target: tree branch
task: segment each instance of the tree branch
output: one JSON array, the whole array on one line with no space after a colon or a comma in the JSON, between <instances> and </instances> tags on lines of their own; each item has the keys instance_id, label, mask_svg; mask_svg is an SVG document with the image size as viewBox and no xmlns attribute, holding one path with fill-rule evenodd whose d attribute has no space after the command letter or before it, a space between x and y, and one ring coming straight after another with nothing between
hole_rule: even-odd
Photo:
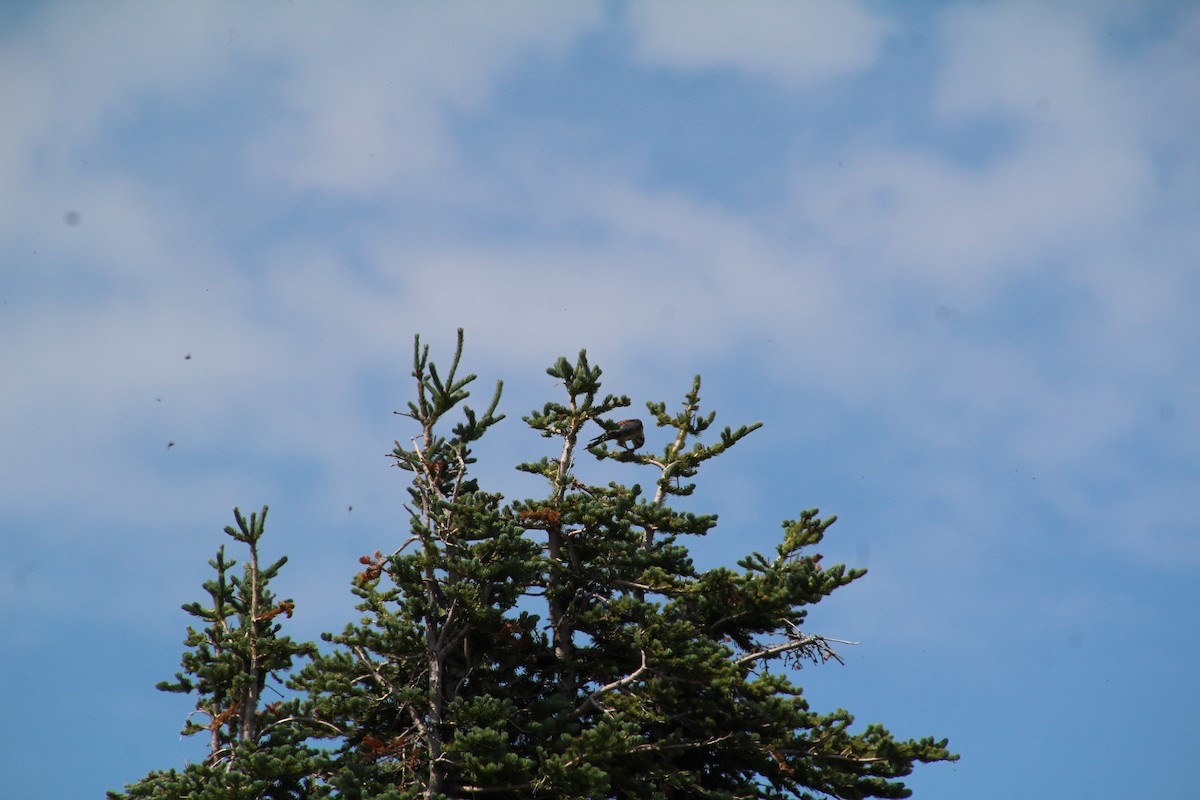
<instances>
[{"instance_id":1,"label":"tree branch","mask_svg":"<svg viewBox=\"0 0 1200 800\"><path fill-rule=\"evenodd\" d=\"M638 680L642 673L648 670L647 660L645 650L641 650L641 663L639 667L628 675L601 687L592 693L575 709L568 716L569 720L578 717L592 707L607 712L599 702L599 698L605 694L613 692Z\"/></svg>"},{"instance_id":2,"label":"tree branch","mask_svg":"<svg viewBox=\"0 0 1200 800\"><path fill-rule=\"evenodd\" d=\"M784 621L793 627L794 632L787 634L788 640L778 645L743 656L734 662L739 667L765 658L769 658L799 649L813 647L822 660L834 659L843 664L843 659L829 646L827 642L836 642L849 645L857 645L861 643L810 634L806 635L800 633L790 621Z\"/></svg>"},{"instance_id":3,"label":"tree branch","mask_svg":"<svg viewBox=\"0 0 1200 800\"><path fill-rule=\"evenodd\" d=\"M713 745L733 737L733 732L717 737L711 737L703 741L689 742L659 743L645 743L632 747L630 752L662 751L688 749L696 749Z\"/></svg>"}]
</instances>

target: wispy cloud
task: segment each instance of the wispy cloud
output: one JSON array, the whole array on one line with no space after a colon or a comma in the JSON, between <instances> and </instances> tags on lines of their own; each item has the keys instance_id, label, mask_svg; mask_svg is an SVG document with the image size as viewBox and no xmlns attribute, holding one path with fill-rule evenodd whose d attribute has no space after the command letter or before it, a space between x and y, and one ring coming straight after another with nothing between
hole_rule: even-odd
<instances>
[{"instance_id":1,"label":"wispy cloud","mask_svg":"<svg viewBox=\"0 0 1200 800\"><path fill-rule=\"evenodd\" d=\"M860 2L815 2L797 3L775 0L760 0L739 4L736 14L725 13L729 10L716 0L678 1L674 2L634 3L625 8L635 38L636 54L647 62L689 72L722 69L742 70L754 77L770 79L790 88L810 87L866 69L874 64L893 25L883 16L873 14Z\"/></svg>"}]
</instances>

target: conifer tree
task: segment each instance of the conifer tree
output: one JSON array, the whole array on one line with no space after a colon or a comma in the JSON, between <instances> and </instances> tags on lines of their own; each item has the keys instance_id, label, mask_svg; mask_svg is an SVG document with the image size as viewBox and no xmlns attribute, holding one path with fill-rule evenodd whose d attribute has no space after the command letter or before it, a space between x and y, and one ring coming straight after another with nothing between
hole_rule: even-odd
<instances>
[{"instance_id":1,"label":"conifer tree","mask_svg":"<svg viewBox=\"0 0 1200 800\"><path fill-rule=\"evenodd\" d=\"M562 357L547 372L565 388L565 397L523 418L530 427L556 443L552 455L517 467L547 481L543 496L506 503L471 479L472 445L497 421L501 384L481 416L464 404L474 375L459 377L462 331L451 366L444 379L417 339L413 361L417 400L403 413L415 423L417 434L390 454L395 464L410 474L410 536L391 553L371 556L356 581L363 619L330 640L337 646L304 670L297 684L310 691L312 714L340 729L338 787L362 797L660 798L685 797L904 797L908 791L895 779L909 774L915 762L952 759L944 740L897 741L880 725L853 733L848 712L813 713L784 667L837 658L829 640L806 629L807 608L865 573L838 565L823 568L810 551L834 521L807 510L784 524L782 540L770 557L753 552L732 568L697 571L683 542L713 530L717 517L674 510L668 501L693 494L698 469L758 428L757 424L709 433L716 414L701 412L699 376L674 414L662 403L648 403L649 416L668 441L660 453L579 444L589 423L611 428L610 414L631 404L627 397L601 393L601 372L582 351L574 363ZM574 460L581 455L653 467L657 475L650 497L636 484L586 485L575 476Z\"/></svg>"},{"instance_id":2,"label":"conifer tree","mask_svg":"<svg viewBox=\"0 0 1200 800\"><path fill-rule=\"evenodd\" d=\"M944 739L897 740L880 724L855 731L848 711L813 712L794 680L799 667L839 660L834 640L815 633L806 620L809 607L866 573L840 565L824 566L814 549L835 519L812 509L785 523L772 554L750 553L733 567L697 570L686 543L717 528L717 516L673 509L671 500L692 495L699 469L758 428L759 424L713 430L715 412L702 413L699 375L674 413L662 402L647 402L646 432L665 443L661 450L580 441L586 429L613 430L612 414L631 405L629 397L601 393L601 373L582 350L573 362L562 357L546 371L564 388L564 396L523 417L526 424L554 443L548 456L516 467L546 482L538 497L510 501L481 489L472 471L474 444L499 422L500 383L482 414L465 404L475 375L460 375L463 341L461 329L453 359L443 374L417 337L413 355L414 399L401 414L410 421L409 438L397 441L389 459L408 475L407 531L389 551L366 556L352 584L360 614L294 674L289 686L306 699L286 707L288 745L308 796L382 800L405 798L852 798L909 796L901 779L919 762L955 760ZM614 476L653 469L654 485L587 485L574 471L581 457L613 461ZM214 721L230 705L212 704Z\"/></svg>"},{"instance_id":3,"label":"conifer tree","mask_svg":"<svg viewBox=\"0 0 1200 800\"><path fill-rule=\"evenodd\" d=\"M185 722L182 735L206 735L209 753L203 762L186 765L185 770L154 771L121 793L108 792L109 799L140 798L214 800L250 800L254 798L305 798L317 796L319 784L314 778L324 772L322 753L306 745L305 723L297 723L298 699L266 701L262 692L280 685L297 657L312 656L316 647L280 635L280 617L292 617L294 601L277 601L269 586L287 560L285 556L265 567L260 564L258 546L263 536L267 508L247 519L234 508L236 527L227 526L224 533L248 548L249 556L240 576L235 571L238 562L227 559L223 545L210 563L217 575L202 585L212 604L186 603L182 609L205 626L199 630L189 626L184 642L187 648L174 682L163 681L156 685L160 691L197 695L195 711Z\"/></svg>"}]
</instances>

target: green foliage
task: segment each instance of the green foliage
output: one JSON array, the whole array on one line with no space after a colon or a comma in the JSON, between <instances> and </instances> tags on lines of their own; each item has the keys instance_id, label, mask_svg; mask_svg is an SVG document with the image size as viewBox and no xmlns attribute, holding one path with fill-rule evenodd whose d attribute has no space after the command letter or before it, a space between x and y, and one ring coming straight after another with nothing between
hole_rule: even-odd
<instances>
[{"instance_id":1,"label":"green foliage","mask_svg":"<svg viewBox=\"0 0 1200 800\"><path fill-rule=\"evenodd\" d=\"M316 654L315 646L280 636L280 617L292 617L294 601L277 601L268 586L288 559L283 557L265 567L259 563L258 545L263 535L267 508L247 519L235 508L236 527L225 527L225 534L247 547L250 556L239 577L234 571L238 563L226 558L223 545L210 563L217 577L202 584L212 604L186 603L182 609L204 625L199 629L189 626L184 642L187 648L174 682L162 681L156 687L165 692L197 695L196 711L184 722L183 735L207 734L209 751L205 762L187 765L183 771L154 772L121 793L108 792L109 799L124 798L304 798L318 796L316 776L325 770L323 753L306 745L308 722L298 720L299 699L263 702L263 690L283 685L279 676L289 673L295 658Z\"/></svg>"},{"instance_id":2,"label":"green foliage","mask_svg":"<svg viewBox=\"0 0 1200 800\"><path fill-rule=\"evenodd\" d=\"M417 399L402 414L416 424L416 434L392 450L392 462L410 475L407 536L394 551L364 556L352 586L360 614L318 652L254 624L262 608L277 608L264 587L284 561L260 571L255 551L262 519L229 534L251 545L253 569L236 581L218 552L216 580L205 585L214 606L184 606L209 627L189 634L183 672L162 690L196 693L203 724L189 722L184 733L212 731L212 753L206 764L149 776L127 790L130 797L200 797L219 784L221 797L458 798L906 797L902 781L916 763L953 760L943 739L897 740L878 724L855 732L849 712L813 713L793 679L799 667L839 659L829 639L806 630L808 608L866 573L840 565L824 566L814 549L834 521L813 509L786 523L774 555L750 553L733 567L696 570L685 541L714 530L717 516L676 511L667 500L693 494L699 469L760 426L727 427L708 439L716 414L701 412L699 375L674 415L660 402L647 403L649 418L667 441L661 451L579 447L579 436L590 421L608 429L608 415L631 404L627 396L601 395L601 372L582 351L574 362L561 357L547 372L561 382L566 396L523 418L540 435L563 442L553 455L516 467L547 482L543 496L509 501L479 489L471 446L499 421L500 384L482 415L465 405L474 375L459 377L462 331L450 367L443 377L417 339L412 360ZM637 485L588 486L575 475L574 458L580 454L614 461L614 476L631 463L657 470L652 496ZM263 676L287 670L296 655L313 656L288 682L299 697L259 710Z\"/></svg>"}]
</instances>

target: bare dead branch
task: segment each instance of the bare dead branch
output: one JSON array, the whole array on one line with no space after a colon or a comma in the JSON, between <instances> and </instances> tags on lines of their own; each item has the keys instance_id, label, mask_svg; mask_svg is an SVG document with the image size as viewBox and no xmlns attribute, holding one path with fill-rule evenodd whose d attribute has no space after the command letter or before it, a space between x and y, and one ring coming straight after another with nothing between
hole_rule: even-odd
<instances>
[{"instance_id":1,"label":"bare dead branch","mask_svg":"<svg viewBox=\"0 0 1200 800\"><path fill-rule=\"evenodd\" d=\"M371 675L379 685L386 688L386 692L378 699L383 699L392 695L395 691L395 687L389 680L384 677L375 664L365 653L360 645L352 645L351 648L364 666L370 671Z\"/></svg>"},{"instance_id":2,"label":"bare dead branch","mask_svg":"<svg viewBox=\"0 0 1200 800\"><path fill-rule=\"evenodd\" d=\"M638 680L641 675L648 670L646 652L641 650L641 663L639 667L629 674L600 688L593 692L575 709L570 713L569 718L574 718L580 716L590 708L596 708L607 713L606 709L600 704L599 698L606 694L613 692Z\"/></svg>"},{"instance_id":3,"label":"bare dead branch","mask_svg":"<svg viewBox=\"0 0 1200 800\"><path fill-rule=\"evenodd\" d=\"M832 659L844 664L843 658L830 647L829 642L835 642L848 645L857 645L861 643L812 634L803 634L795 624L789 620L783 620L792 630L786 634L788 641L747 655L734 662L738 666L749 664L762 659L770 658L798 650L805 651L797 655L806 656L814 661L826 661Z\"/></svg>"},{"instance_id":4,"label":"bare dead branch","mask_svg":"<svg viewBox=\"0 0 1200 800\"><path fill-rule=\"evenodd\" d=\"M690 742L656 743L645 743L632 747L630 752L666 751L675 750L698 749L710 746L733 737L733 732L717 737L712 737L706 740Z\"/></svg>"}]
</instances>

